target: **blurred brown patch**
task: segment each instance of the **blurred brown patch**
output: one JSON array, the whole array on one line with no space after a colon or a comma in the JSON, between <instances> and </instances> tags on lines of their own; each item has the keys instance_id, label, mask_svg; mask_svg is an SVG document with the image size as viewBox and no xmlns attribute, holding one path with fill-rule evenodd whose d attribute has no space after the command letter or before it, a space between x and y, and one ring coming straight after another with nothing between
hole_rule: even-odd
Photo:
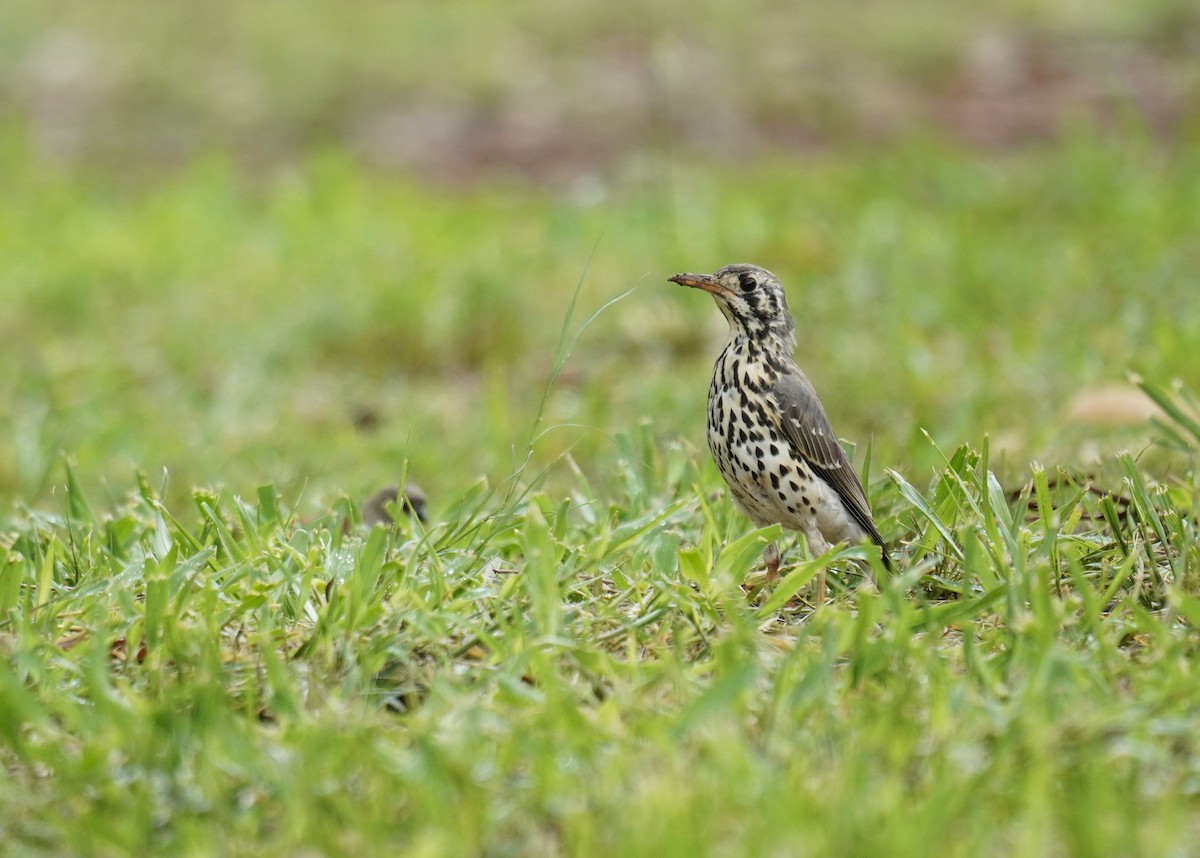
<instances>
[{"instance_id":1,"label":"blurred brown patch","mask_svg":"<svg viewBox=\"0 0 1200 858\"><path fill-rule=\"evenodd\" d=\"M1066 418L1070 423L1099 427L1115 427L1130 426L1146 422L1152 417L1161 413L1157 406L1140 390L1131 386L1111 385L1079 391L1068 403L1066 409Z\"/></svg>"},{"instance_id":2,"label":"blurred brown patch","mask_svg":"<svg viewBox=\"0 0 1200 858\"><path fill-rule=\"evenodd\" d=\"M1147 47L1107 40L1069 40L1053 41L997 31L980 36L967 49L961 68L951 79L947 92L930 100L934 116L939 123L970 143L987 147L1008 146L1053 136L1064 122L1087 117L1102 124L1109 124L1126 111L1135 113L1158 133L1169 133L1187 109L1181 79L1166 57L1151 52Z\"/></svg>"},{"instance_id":3,"label":"blurred brown patch","mask_svg":"<svg viewBox=\"0 0 1200 858\"><path fill-rule=\"evenodd\" d=\"M976 146L1007 147L1047 138L1081 119L1104 127L1133 118L1166 135L1195 114L1200 75L1195 59L1166 36L1121 38L996 28L978 33L957 46L951 38L931 48L920 72L905 68L900 59L824 52L803 44L748 66L729 53L737 44L715 46L679 36L661 40L632 35L597 38L568 60L547 56L493 82L485 99L468 82L436 79L427 90L397 85L365 89L353 76L329 84L342 97L302 102L290 112L277 109L259 71L232 68L228 58L212 64L192 89L158 92L153 100L140 93L137 68L104 39L63 26L34 37L21 64L6 81L0 64L0 98L27 116L38 152L53 159L173 162L217 146L256 163L289 159L312 145L341 144L375 166L408 170L445 181L465 182L497 170L565 187L586 201L602 194L601 171L648 150L744 158L768 151L803 151L857 140L882 141L915 128L933 127Z\"/></svg>"}]
</instances>

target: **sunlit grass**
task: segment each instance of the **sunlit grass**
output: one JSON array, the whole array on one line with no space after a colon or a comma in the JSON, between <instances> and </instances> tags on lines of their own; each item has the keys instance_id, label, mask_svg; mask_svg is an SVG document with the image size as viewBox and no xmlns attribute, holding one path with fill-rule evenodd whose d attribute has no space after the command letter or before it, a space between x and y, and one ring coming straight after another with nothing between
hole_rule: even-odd
<instances>
[{"instance_id":1,"label":"sunlit grass","mask_svg":"<svg viewBox=\"0 0 1200 858\"><path fill-rule=\"evenodd\" d=\"M829 607L813 612L803 591L743 592L769 534L745 532L707 469L678 444L659 450L649 435L624 439L619 493L600 497L579 474L564 500L536 491L513 507L477 487L427 531L410 522L364 530L351 503L303 525L270 485L249 500L197 491L192 514L176 518L148 482L115 507L97 510L69 473L63 515L25 514L11 524L0 582L5 658L0 665L6 839L49 851L276 853L390 849L449 855L471 853L765 854L1173 854L1197 835L1197 686L1192 665L1200 638L1196 470L1163 485L1121 456L1112 485L1097 491L1035 467L1024 489L1006 493L990 470L986 448L956 450L926 487L893 476L881 518L902 521L899 577L844 590ZM1195 462L1195 424L1173 423ZM1156 388L1154 394L1188 414L1180 397Z\"/></svg>"},{"instance_id":2,"label":"sunlit grass","mask_svg":"<svg viewBox=\"0 0 1200 858\"><path fill-rule=\"evenodd\" d=\"M0 158L7 198L0 210L0 498L0 808L4 841L30 853L637 854L1185 855L1200 832L1196 657L1200 611L1197 373L1200 176L1193 150L1079 138L994 160L929 142L734 169L675 163L673 188L615 176L604 197L587 202L506 182L454 190L372 172L339 155L250 176L222 158L198 163L167 180L129 184L85 171L29 169L31 153L10 138ZM700 442L705 387L723 324L711 303L667 285L668 274L750 259L782 274L803 333L798 354L862 466L870 449L869 495L901 574L871 583L852 548L815 563L791 552L779 583L764 587L758 557L773 531L754 532L732 508ZM1073 416L1071 400L1095 385L1123 383L1136 369L1159 422L1102 427ZM358 520L361 497L407 476L430 490L432 521L366 529ZM814 612L808 582L829 563L834 602Z\"/></svg>"}]
</instances>

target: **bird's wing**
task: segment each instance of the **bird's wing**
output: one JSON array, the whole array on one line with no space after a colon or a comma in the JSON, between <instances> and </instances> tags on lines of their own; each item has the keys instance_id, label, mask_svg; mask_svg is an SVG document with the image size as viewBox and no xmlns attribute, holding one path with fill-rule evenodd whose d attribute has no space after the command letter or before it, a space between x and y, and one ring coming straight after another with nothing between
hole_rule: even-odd
<instances>
[{"instance_id":1,"label":"bird's wing","mask_svg":"<svg viewBox=\"0 0 1200 858\"><path fill-rule=\"evenodd\" d=\"M797 454L811 467L815 474L825 480L834 490L853 519L884 551L885 562L890 563L883 540L873 521L861 483L838 440L812 385L804 374L797 368L781 375L772 392L780 409L782 431Z\"/></svg>"}]
</instances>

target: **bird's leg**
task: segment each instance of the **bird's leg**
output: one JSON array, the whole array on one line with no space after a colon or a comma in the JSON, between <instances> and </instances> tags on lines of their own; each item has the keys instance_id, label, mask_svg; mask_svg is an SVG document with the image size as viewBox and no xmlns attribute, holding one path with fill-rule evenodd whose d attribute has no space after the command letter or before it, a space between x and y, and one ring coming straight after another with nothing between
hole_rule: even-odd
<instances>
[{"instance_id":1,"label":"bird's leg","mask_svg":"<svg viewBox=\"0 0 1200 858\"><path fill-rule=\"evenodd\" d=\"M767 568L766 583L771 584L777 579L781 556L777 543L773 541L767 547L764 551L763 558Z\"/></svg>"},{"instance_id":2,"label":"bird's leg","mask_svg":"<svg viewBox=\"0 0 1200 858\"><path fill-rule=\"evenodd\" d=\"M819 531L805 532L805 539L810 557L816 557L828 551L830 546ZM827 596L826 579L826 569L822 566L817 575L815 589L814 607L818 607L824 604Z\"/></svg>"}]
</instances>

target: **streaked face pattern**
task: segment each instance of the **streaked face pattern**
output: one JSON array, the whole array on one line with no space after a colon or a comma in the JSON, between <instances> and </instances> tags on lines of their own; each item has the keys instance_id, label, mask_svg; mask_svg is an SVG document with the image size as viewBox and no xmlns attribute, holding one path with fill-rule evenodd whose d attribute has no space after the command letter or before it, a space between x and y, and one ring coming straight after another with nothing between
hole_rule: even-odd
<instances>
[{"instance_id":1,"label":"streaked face pattern","mask_svg":"<svg viewBox=\"0 0 1200 858\"><path fill-rule=\"evenodd\" d=\"M771 335L783 340L785 344L794 345L794 327L787 303L786 294L778 278L770 272L757 266L746 264L734 264L723 267L711 275L680 274L670 279L674 282L701 289L710 293L729 322L733 336L744 335L756 340Z\"/></svg>"}]
</instances>

